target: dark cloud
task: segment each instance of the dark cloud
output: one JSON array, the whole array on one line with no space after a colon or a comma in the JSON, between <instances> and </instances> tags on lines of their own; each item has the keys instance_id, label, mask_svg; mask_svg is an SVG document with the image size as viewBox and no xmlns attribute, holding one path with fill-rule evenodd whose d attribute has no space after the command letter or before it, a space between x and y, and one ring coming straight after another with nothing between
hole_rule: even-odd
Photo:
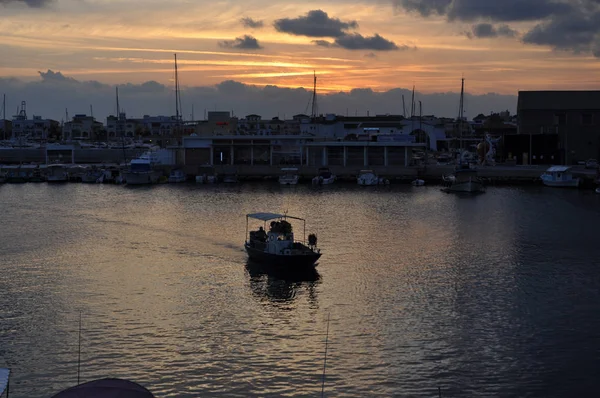
<instances>
[{"instance_id":1,"label":"dark cloud","mask_svg":"<svg viewBox=\"0 0 600 398\"><path fill-rule=\"evenodd\" d=\"M349 50L364 50L381 51L404 50L408 50L410 47L403 45L399 47L392 41L388 40L377 34L370 37L361 36L363 35L356 33L352 33L338 37L332 42L325 40L313 40L313 43L319 46L326 47L337 47Z\"/></svg>"},{"instance_id":2,"label":"dark cloud","mask_svg":"<svg viewBox=\"0 0 600 398\"><path fill-rule=\"evenodd\" d=\"M4 5L12 3L18 3L25 4L30 7L33 8L41 8L46 6L52 2L54 0L0 0L0 4L4 4Z\"/></svg>"},{"instance_id":3,"label":"dark cloud","mask_svg":"<svg viewBox=\"0 0 600 398\"><path fill-rule=\"evenodd\" d=\"M472 37L485 37L516 36L516 32L506 25L495 27L489 22L517 22L538 21L536 25L522 36L522 41L527 44L548 46L558 50L564 50L579 53L590 53L600 58L600 0L505 0L501 1L491 0L392 0L396 8L410 12L415 12L425 17L437 15L444 16L450 21L456 20L465 21L480 21L467 36Z\"/></svg>"},{"instance_id":4,"label":"dark cloud","mask_svg":"<svg viewBox=\"0 0 600 398\"><path fill-rule=\"evenodd\" d=\"M241 19L241 23L242 23L244 27L254 29L259 29L263 27L265 23L261 20L255 20L249 17L246 17Z\"/></svg>"},{"instance_id":5,"label":"dark cloud","mask_svg":"<svg viewBox=\"0 0 600 398\"><path fill-rule=\"evenodd\" d=\"M224 48L245 49L249 49L254 50L263 48L259 43L257 39L249 35L244 35L243 37L239 37L234 40L228 41L223 41L219 43L219 47L220 46Z\"/></svg>"},{"instance_id":6,"label":"dark cloud","mask_svg":"<svg viewBox=\"0 0 600 398\"><path fill-rule=\"evenodd\" d=\"M387 51L403 49L404 50L409 48L407 46L399 47L392 41L386 39L377 34L373 36L369 37L362 36L361 34L356 33L345 35L335 39L335 44L343 48L350 50L364 50Z\"/></svg>"},{"instance_id":7,"label":"dark cloud","mask_svg":"<svg viewBox=\"0 0 600 398\"><path fill-rule=\"evenodd\" d=\"M514 37L517 35L517 31L513 30L507 25L501 25L497 27L491 24L487 23L481 23L472 26L472 31L465 34L470 38L485 38L508 37Z\"/></svg>"},{"instance_id":8,"label":"dark cloud","mask_svg":"<svg viewBox=\"0 0 600 398\"><path fill-rule=\"evenodd\" d=\"M335 18L330 18L328 14L321 10L313 10L304 15L294 19L287 18L279 19L274 22L274 26L277 31L294 35L313 37L340 37L346 35L348 30L358 28L358 23L355 21L345 21Z\"/></svg>"},{"instance_id":9,"label":"dark cloud","mask_svg":"<svg viewBox=\"0 0 600 398\"><path fill-rule=\"evenodd\" d=\"M0 78L0 93L6 93L7 109L16 109L22 100L27 101L27 107L30 113L58 120L64 119L65 107L72 114L89 112L89 106L93 104L95 116L104 122L106 116L115 113L115 86L92 81L80 81L64 76L58 72L45 72L45 78L33 82L10 78ZM202 118L202 109L232 110L239 116L256 113L268 118L285 114L288 118L295 114L307 112L306 107L312 94L311 89L270 86L262 87L248 85L234 81L225 81L214 86L182 87L181 97L184 117L189 120L193 104L197 118ZM375 92L370 89L356 89L351 91L319 95L319 107L322 113L353 114L365 115L369 110L371 114L400 114L402 109L402 95L410 99L411 90L398 88L383 92ZM144 115L171 115L176 113L172 87L152 81L141 84L118 84L120 105L130 117L140 117ZM471 95L467 93L465 97L465 108L468 116L473 117L480 113L488 114L492 111L509 110L514 113L516 106L516 97L511 95L488 94L484 95ZM459 96L459 92L426 94L417 92L415 98L422 101L424 113L455 118ZM461 87L458 80L457 88Z\"/></svg>"},{"instance_id":10,"label":"dark cloud","mask_svg":"<svg viewBox=\"0 0 600 398\"><path fill-rule=\"evenodd\" d=\"M440 15L452 20L472 21L482 19L507 22L514 21L533 21L543 19L555 15L571 11L573 7L572 3L577 3L581 1L598 1L596 0L506 0L393 0L394 5L398 8L412 12L416 12L423 16Z\"/></svg>"}]
</instances>

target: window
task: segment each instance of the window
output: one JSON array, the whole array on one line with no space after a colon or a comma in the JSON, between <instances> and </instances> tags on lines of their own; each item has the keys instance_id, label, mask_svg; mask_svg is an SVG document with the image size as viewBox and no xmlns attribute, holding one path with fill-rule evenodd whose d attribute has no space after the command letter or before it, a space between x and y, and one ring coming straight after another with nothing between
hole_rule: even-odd
<instances>
[{"instance_id":1,"label":"window","mask_svg":"<svg viewBox=\"0 0 600 398\"><path fill-rule=\"evenodd\" d=\"M559 126L565 126L567 123L567 118L566 113L556 113L555 116L555 124Z\"/></svg>"},{"instance_id":2,"label":"window","mask_svg":"<svg viewBox=\"0 0 600 398\"><path fill-rule=\"evenodd\" d=\"M591 114L582 114L582 119L581 124L584 125L592 125L593 123L593 115Z\"/></svg>"}]
</instances>

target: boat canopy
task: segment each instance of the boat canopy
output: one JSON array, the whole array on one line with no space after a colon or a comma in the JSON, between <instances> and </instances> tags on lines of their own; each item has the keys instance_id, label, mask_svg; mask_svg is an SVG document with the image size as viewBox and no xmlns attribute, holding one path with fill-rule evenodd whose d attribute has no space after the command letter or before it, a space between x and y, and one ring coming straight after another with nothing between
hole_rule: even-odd
<instances>
[{"instance_id":1,"label":"boat canopy","mask_svg":"<svg viewBox=\"0 0 600 398\"><path fill-rule=\"evenodd\" d=\"M247 218L251 218L256 219L263 221L268 221L276 219L284 218L288 218L300 220L304 220L304 219L296 217L290 216L284 214L280 214L263 212L264 213L257 213L247 214Z\"/></svg>"},{"instance_id":2,"label":"boat canopy","mask_svg":"<svg viewBox=\"0 0 600 398\"><path fill-rule=\"evenodd\" d=\"M10 373L10 369L2 368L0 368L0 396L3 394L7 387Z\"/></svg>"},{"instance_id":3,"label":"boat canopy","mask_svg":"<svg viewBox=\"0 0 600 398\"><path fill-rule=\"evenodd\" d=\"M547 172L551 173L554 172L565 172L571 169L571 167L569 166L551 166L548 170L547 168Z\"/></svg>"}]
</instances>

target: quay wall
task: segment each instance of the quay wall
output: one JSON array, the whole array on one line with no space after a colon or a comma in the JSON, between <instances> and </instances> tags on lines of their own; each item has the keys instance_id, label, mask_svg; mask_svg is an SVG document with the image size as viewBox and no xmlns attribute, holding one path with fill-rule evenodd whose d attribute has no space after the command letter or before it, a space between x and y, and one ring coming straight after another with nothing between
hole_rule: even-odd
<instances>
[{"instance_id":1,"label":"quay wall","mask_svg":"<svg viewBox=\"0 0 600 398\"><path fill-rule=\"evenodd\" d=\"M75 163L81 164L120 163L124 162L124 156L129 160L140 155L144 151L139 149L126 149L125 152L121 149L74 149ZM45 148L37 149L21 148L0 148L0 164L38 163L46 163L46 153ZM64 159L64 163L70 163L70 159Z\"/></svg>"}]
</instances>

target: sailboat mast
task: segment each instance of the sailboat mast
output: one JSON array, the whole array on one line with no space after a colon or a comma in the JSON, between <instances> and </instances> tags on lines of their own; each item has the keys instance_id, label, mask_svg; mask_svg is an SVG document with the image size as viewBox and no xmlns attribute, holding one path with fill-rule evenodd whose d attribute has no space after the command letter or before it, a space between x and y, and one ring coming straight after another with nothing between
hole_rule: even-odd
<instances>
[{"instance_id":1,"label":"sailboat mast","mask_svg":"<svg viewBox=\"0 0 600 398\"><path fill-rule=\"evenodd\" d=\"M411 118L415 117L414 116L415 110L415 85L413 85L412 95L411 106Z\"/></svg>"},{"instance_id":2,"label":"sailboat mast","mask_svg":"<svg viewBox=\"0 0 600 398\"><path fill-rule=\"evenodd\" d=\"M6 140L7 133L6 120L6 96L7 95L3 94L3 139Z\"/></svg>"},{"instance_id":3,"label":"sailboat mast","mask_svg":"<svg viewBox=\"0 0 600 398\"><path fill-rule=\"evenodd\" d=\"M176 111L176 117L177 123L179 120L179 116L180 112L179 105L179 88L178 77L177 60L177 56L178 55L174 54L175 68L175 91Z\"/></svg>"},{"instance_id":4,"label":"sailboat mast","mask_svg":"<svg viewBox=\"0 0 600 398\"><path fill-rule=\"evenodd\" d=\"M463 132L463 119L464 97L464 80L465 82L464 76L461 80L461 92L460 96L459 123L459 130L460 144L460 148L462 151L463 141L463 136L462 138Z\"/></svg>"},{"instance_id":5,"label":"sailboat mast","mask_svg":"<svg viewBox=\"0 0 600 398\"><path fill-rule=\"evenodd\" d=\"M313 89L312 108L312 117L316 119L318 111L317 102L317 80L316 71L314 71L314 78Z\"/></svg>"},{"instance_id":6,"label":"sailboat mast","mask_svg":"<svg viewBox=\"0 0 600 398\"><path fill-rule=\"evenodd\" d=\"M127 158L126 153L124 136L124 132L122 128L121 112L120 111L119 100L118 87L116 87L116 94L117 116L117 134L120 133L121 137L123 153L124 163L127 164Z\"/></svg>"},{"instance_id":7,"label":"sailboat mast","mask_svg":"<svg viewBox=\"0 0 600 398\"><path fill-rule=\"evenodd\" d=\"M403 111L403 117L406 118L406 114L405 99L404 95L402 95L402 99Z\"/></svg>"}]
</instances>

